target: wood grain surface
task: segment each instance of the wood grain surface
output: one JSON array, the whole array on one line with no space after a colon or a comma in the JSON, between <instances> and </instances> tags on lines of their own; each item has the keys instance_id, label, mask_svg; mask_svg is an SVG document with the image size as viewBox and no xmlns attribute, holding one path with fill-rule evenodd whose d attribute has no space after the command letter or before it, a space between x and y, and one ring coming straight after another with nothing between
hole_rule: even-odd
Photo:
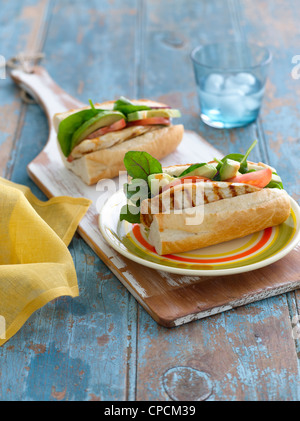
<instances>
[{"instance_id":1,"label":"wood grain surface","mask_svg":"<svg viewBox=\"0 0 300 421\"><path fill-rule=\"evenodd\" d=\"M56 82L72 95L86 103L89 97L96 101L116 98L120 95L131 97L147 97L166 102L182 110L184 127L200 134L218 149L225 152L243 151L249 139L258 138L259 146L253 154L253 160L261 160L275 166L282 176L287 191L299 202L299 136L300 130L299 79L292 79L292 57L299 53L299 10L291 0L223 0L199 1L117 0L109 2L66 0L62 2L46 0L3 1L1 8L1 53L6 59L22 50L43 50L47 56L43 64ZM174 400L299 400L299 337L295 329L299 311L299 291L286 293L171 329L166 329L155 322L83 240L77 234L69 247L76 267L81 294L77 299L61 298L50 303L35 313L18 333L0 349L1 369L0 400ZM271 48L274 57L261 114L257 122L244 128L226 131L209 128L200 121L195 86L189 54L192 48L202 42L222 40L226 37L263 43ZM14 181L28 185L40 199L46 198L26 174L26 167L46 145L48 131L47 120L40 106L21 103L15 84L8 77L0 82L0 105L2 113L0 124L0 168L2 175Z\"/></svg>"}]
</instances>

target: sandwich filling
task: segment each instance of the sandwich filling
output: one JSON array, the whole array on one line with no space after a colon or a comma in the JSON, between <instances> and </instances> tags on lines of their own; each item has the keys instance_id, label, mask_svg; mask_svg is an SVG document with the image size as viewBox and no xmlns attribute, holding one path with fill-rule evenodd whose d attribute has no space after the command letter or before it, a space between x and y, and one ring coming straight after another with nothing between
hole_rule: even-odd
<instances>
[{"instance_id":1,"label":"sandwich filling","mask_svg":"<svg viewBox=\"0 0 300 421\"><path fill-rule=\"evenodd\" d=\"M181 116L180 111L166 106L157 104L149 101L140 101L136 104L125 98L122 97L116 101L104 105L98 104L94 105L90 100L91 107L86 107L80 110L73 110L66 113L59 113L54 116L54 124L56 128L58 141L62 152L69 162L79 158L86 154L108 148L147 133L172 124L172 118L176 118Z\"/></svg>"},{"instance_id":2,"label":"sandwich filling","mask_svg":"<svg viewBox=\"0 0 300 421\"><path fill-rule=\"evenodd\" d=\"M120 144L126 141L163 127L164 126L133 126L124 128L124 129L104 134L98 137L94 137L84 140L76 146L74 148L71 153L71 158L76 159L81 157L86 154L97 151L103 149L109 148L115 145Z\"/></svg>"}]
</instances>

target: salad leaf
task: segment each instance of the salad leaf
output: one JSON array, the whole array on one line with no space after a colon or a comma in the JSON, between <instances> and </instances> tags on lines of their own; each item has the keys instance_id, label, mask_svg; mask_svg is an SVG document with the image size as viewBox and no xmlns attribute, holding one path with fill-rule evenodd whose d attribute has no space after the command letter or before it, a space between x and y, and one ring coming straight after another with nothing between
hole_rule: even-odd
<instances>
[{"instance_id":1,"label":"salad leaf","mask_svg":"<svg viewBox=\"0 0 300 421\"><path fill-rule=\"evenodd\" d=\"M284 189L283 185L284 184L280 181L271 180L269 184L265 187L268 188L273 188ZM274 175L279 175L275 172L273 172Z\"/></svg>"},{"instance_id":2,"label":"salad leaf","mask_svg":"<svg viewBox=\"0 0 300 421\"><path fill-rule=\"evenodd\" d=\"M189 167L178 176L181 177L186 175L198 168L202 167L203 166L207 164L205 163L201 163L197 164L194 164Z\"/></svg>"},{"instance_id":3,"label":"salad leaf","mask_svg":"<svg viewBox=\"0 0 300 421\"><path fill-rule=\"evenodd\" d=\"M133 205L127 204L123 206L122 206L120 214L120 221L126 220L127 221L131 223L140 223L140 213L137 207Z\"/></svg>"},{"instance_id":4,"label":"salad leaf","mask_svg":"<svg viewBox=\"0 0 300 421\"><path fill-rule=\"evenodd\" d=\"M271 180L269 184L265 187L268 188L273 188L284 189L282 182L279 182Z\"/></svg>"},{"instance_id":5,"label":"salad leaf","mask_svg":"<svg viewBox=\"0 0 300 421\"><path fill-rule=\"evenodd\" d=\"M240 160L241 166L246 164L247 167L247 159L250 153L257 143L257 140L254 140L254 141L249 148L241 161Z\"/></svg>"},{"instance_id":6,"label":"salad leaf","mask_svg":"<svg viewBox=\"0 0 300 421\"><path fill-rule=\"evenodd\" d=\"M131 183L125 183L123 188L129 202L121 208L120 221L126 220L131 223L140 223L140 207L141 201L151 196L151 193L148 184L148 176L152 174L162 173L162 167L159 161L157 160L148 153L143 151L130 151L125 154L124 161L125 166L128 173L132 178Z\"/></svg>"},{"instance_id":7,"label":"salad leaf","mask_svg":"<svg viewBox=\"0 0 300 421\"><path fill-rule=\"evenodd\" d=\"M93 111L96 111L96 109L91 99L89 99L89 104L90 102L91 109L93 109Z\"/></svg>"},{"instance_id":8,"label":"salad leaf","mask_svg":"<svg viewBox=\"0 0 300 421\"><path fill-rule=\"evenodd\" d=\"M137 105L133 104L130 100L122 96L116 101L115 101L113 109L116 111L119 111L126 115L138 111L147 110L151 110L151 107L144 105Z\"/></svg>"},{"instance_id":9,"label":"salad leaf","mask_svg":"<svg viewBox=\"0 0 300 421\"><path fill-rule=\"evenodd\" d=\"M123 185L123 189L126 196L129 199L134 203L137 197L139 200L143 200L149 197L149 188L148 184L145 180L141 179L133 179L130 183L126 183Z\"/></svg>"},{"instance_id":10,"label":"salad leaf","mask_svg":"<svg viewBox=\"0 0 300 421\"><path fill-rule=\"evenodd\" d=\"M157 160L148 153L143 151L130 151L125 154L124 160L124 164L129 175L133 178L142 179L147 181L149 175L153 174L162 173L162 167L159 161Z\"/></svg>"},{"instance_id":11,"label":"salad leaf","mask_svg":"<svg viewBox=\"0 0 300 421\"><path fill-rule=\"evenodd\" d=\"M70 154L72 149L72 137L74 133L79 127L99 113L103 111L103 110L95 108L91 101L89 102L93 106L89 109L82 110L73 114L72 114L60 122L58 130L58 140L63 153L67 158Z\"/></svg>"},{"instance_id":12,"label":"salad leaf","mask_svg":"<svg viewBox=\"0 0 300 421\"><path fill-rule=\"evenodd\" d=\"M233 153L226 155L219 163L217 167L218 172L222 166L221 161L223 164L227 158L228 159L234 160L240 162L240 167L239 172L242 173L242 174L247 172L247 159L250 153L257 143L257 140L255 140L248 149L246 153L245 154Z\"/></svg>"}]
</instances>

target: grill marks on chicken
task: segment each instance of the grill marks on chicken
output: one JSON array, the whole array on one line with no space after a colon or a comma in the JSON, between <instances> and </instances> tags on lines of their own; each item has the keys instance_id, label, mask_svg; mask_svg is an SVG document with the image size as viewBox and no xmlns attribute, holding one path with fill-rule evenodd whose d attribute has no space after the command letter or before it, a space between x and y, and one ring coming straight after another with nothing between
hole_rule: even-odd
<instances>
[{"instance_id":1,"label":"grill marks on chicken","mask_svg":"<svg viewBox=\"0 0 300 421\"><path fill-rule=\"evenodd\" d=\"M224 199L251 193L261 190L260 188L246 184L222 182L200 182L196 183L186 183L172 187L151 199L144 200L141 205L141 217L146 226L150 226L153 219L151 215L161 213L168 213L172 211L178 211L202 205Z\"/></svg>"}]
</instances>

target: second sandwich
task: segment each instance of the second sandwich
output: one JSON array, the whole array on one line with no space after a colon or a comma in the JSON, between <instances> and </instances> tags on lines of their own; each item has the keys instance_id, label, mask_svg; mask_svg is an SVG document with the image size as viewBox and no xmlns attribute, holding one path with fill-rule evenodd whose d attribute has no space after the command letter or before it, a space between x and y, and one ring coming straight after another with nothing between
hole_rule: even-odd
<instances>
[{"instance_id":1,"label":"second sandwich","mask_svg":"<svg viewBox=\"0 0 300 421\"><path fill-rule=\"evenodd\" d=\"M53 120L54 126L57 132L58 145L65 166L81 178L88 185L95 184L99 179L116 177L120 171L125 169L123 162L126 152L131 150L146 151L157 159L161 159L176 149L182 139L184 130L183 125L172 125L172 119L182 116L179 111L164 104L149 100L139 100L131 101L123 97L116 101L110 101L94 104L90 101L90 107L83 108L55 114Z\"/></svg>"}]
</instances>

